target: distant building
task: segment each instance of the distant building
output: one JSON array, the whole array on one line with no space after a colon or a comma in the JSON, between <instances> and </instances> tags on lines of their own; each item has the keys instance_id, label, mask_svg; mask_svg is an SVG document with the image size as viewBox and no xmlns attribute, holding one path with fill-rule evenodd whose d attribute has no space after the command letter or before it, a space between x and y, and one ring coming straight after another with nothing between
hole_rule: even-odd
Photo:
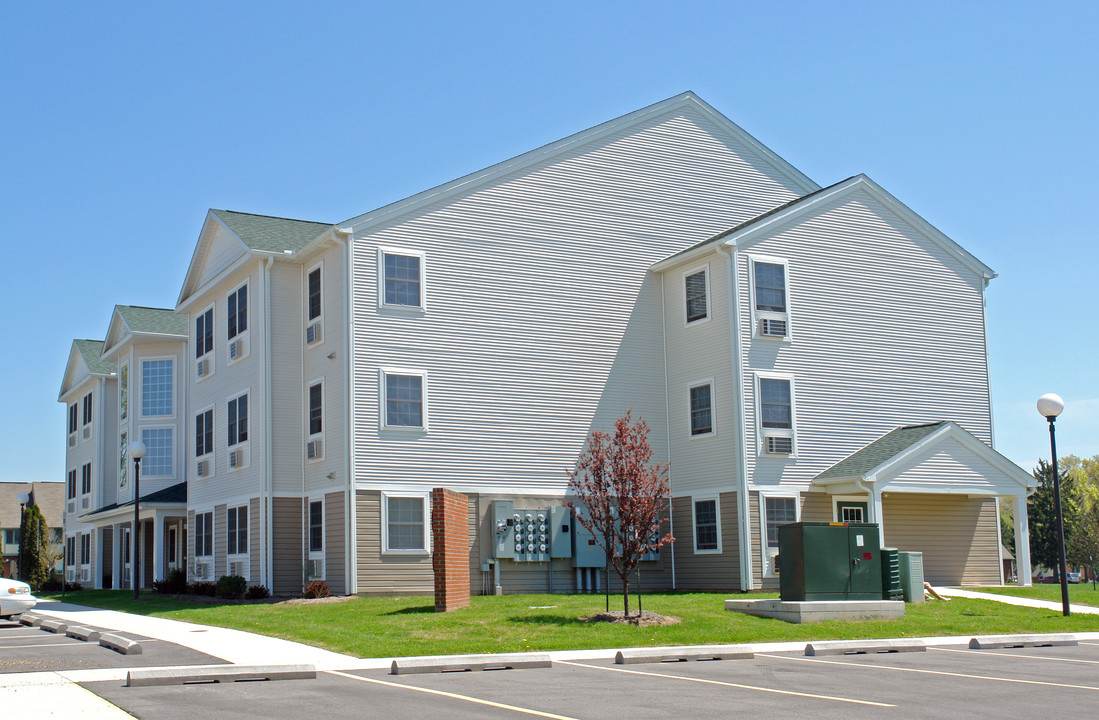
<instances>
[{"instance_id":1,"label":"distant building","mask_svg":"<svg viewBox=\"0 0 1099 720\"><path fill-rule=\"evenodd\" d=\"M37 504L51 530L55 553L60 555L62 548L63 498L63 484L58 482L0 482L0 552L2 556L0 563L0 573L5 577L11 578L16 576L20 541L20 505L18 497L22 493L27 493L31 498L29 504ZM54 565L59 572L62 566L60 556Z\"/></svg>"}]
</instances>

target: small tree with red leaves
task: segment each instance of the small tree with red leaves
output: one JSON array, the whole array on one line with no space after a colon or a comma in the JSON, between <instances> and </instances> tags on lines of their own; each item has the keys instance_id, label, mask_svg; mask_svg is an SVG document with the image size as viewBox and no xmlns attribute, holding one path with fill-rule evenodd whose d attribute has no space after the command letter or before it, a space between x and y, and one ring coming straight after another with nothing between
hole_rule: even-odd
<instances>
[{"instance_id":1,"label":"small tree with red leaves","mask_svg":"<svg viewBox=\"0 0 1099 720\"><path fill-rule=\"evenodd\" d=\"M624 616L629 617L629 578L646 552L675 541L670 533L661 535L662 524L667 522L669 486L667 479L668 465L651 464L652 451L648 441L649 428L642 418L633 424L631 412L616 421L613 434L593 430L585 450L578 458L575 469L567 471L570 491L578 498L576 503L566 503L579 523L593 534L622 582ZM577 512L577 505L586 507L586 513Z\"/></svg>"}]
</instances>

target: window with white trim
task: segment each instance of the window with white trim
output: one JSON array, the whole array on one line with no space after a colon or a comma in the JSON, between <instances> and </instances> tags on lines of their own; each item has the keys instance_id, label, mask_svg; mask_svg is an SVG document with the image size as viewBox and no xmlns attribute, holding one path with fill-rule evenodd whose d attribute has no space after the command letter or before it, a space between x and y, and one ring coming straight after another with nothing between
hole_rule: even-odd
<instances>
[{"instance_id":1,"label":"window with white trim","mask_svg":"<svg viewBox=\"0 0 1099 720\"><path fill-rule=\"evenodd\" d=\"M308 435L313 436L321 434L324 426L323 413L324 396L323 389L323 382L317 382L310 385L308 389Z\"/></svg>"},{"instance_id":2,"label":"window with white trim","mask_svg":"<svg viewBox=\"0 0 1099 720\"><path fill-rule=\"evenodd\" d=\"M424 252L380 248L378 260L379 270L379 304L385 308L424 309Z\"/></svg>"},{"instance_id":3,"label":"window with white trim","mask_svg":"<svg viewBox=\"0 0 1099 720\"><path fill-rule=\"evenodd\" d=\"M714 498L702 498L693 500L694 549L696 553L716 553L721 551L718 499Z\"/></svg>"},{"instance_id":4,"label":"window with white trim","mask_svg":"<svg viewBox=\"0 0 1099 720\"><path fill-rule=\"evenodd\" d=\"M425 553L428 549L427 497L420 495L409 496L383 493L382 498L384 552Z\"/></svg>"},{"instance_id":5,"label":"window with white trim","mask_svg":"<svg viewBox=\"0 0 1099 720\"><path fill-rule=\"evenodd\" d=\"M313 501L308 503L309 521L309 551L312 553L321 553L324 549L324 530L323 501Z\"/></svg>"},{"instance_id":6,"label":"window with white trim","mask_svg":"<svg viewBox=\"0 0 1099 720\"><path fill-rule=\"evenodd\" d=\"M146 453L141 462L142 476L165 477L172 476L174 472L174 427L155 427L153 428L141 428L142 441L146 446Z\"/></svg>"},{"instance_id":7,"label":"window with white trim","mask_svg":"<svg viewBox=\"0 0 1099 720\"><path fill-rule=\"evenodd\" d=\"M209 409L197 414L195 418L195 457L201 457L213 451L213 410Z\"/></svg>"},{"instance_id":8,"label":"window with white trim","mask_svg":"<svg viewBox=\"0 0 1099 720\"><path fill-rule=\"evenodd\" d=\"M92 422L92 393L90 392L85 394L82 401L82 425L87 426Z\"/></svg>"},{"instance_id":9,"label":"window with white trim","mask_svg":"<svg viewBox=\"0 0 1099 720\"><path fill-rule=\"evenodd\" d=\"M427 429L427 373L415 371L382 370L382 409L383 426L390 428Z\"/></svg>"},{"instance_id":10,"label":"window with white trim","mask_svg":"<svg viewBox=\"0 0 1099 720\"><path fill-rule=\"evenodd\" d=\"M684 279L686 315L686 320L688 324L707 319L709 315L708 286L708 268L704 267L699 269L688 271L683 275Z\"/></svg>"},{"instance_id":11,"label":"window with white trim","mask_svg":"<svg viewBox=\"0 0 1099 720\"><path fill-rule=\"evenodd\" d=\"M142 417L159 417L172 416L174 412L173 406L174 390L174 360L170 358L160 359L143 360L141 364L141 388L142 404L141 411Z\"/></svg>"},{"instance_id":12,"label":"window with white trim","mask_svg":"<svg viewBox=\"0 0 1099 720\"><path fill-rule=\"evenodd\" d=\"M794 406L794 382L791 376L756 374L757 414L757 430L760 441L759 452L764 455L775 455L788 456L796 454L796 430Z\"/></svg>"},{"instance_id":13,"label":"window with white trim","mask_svg":"<svg viewBox=\"0 0 1099 720\"><path fill-rule=\"evenodd\" d=\"M68 433L72 434L76 432L78 425L78 405L75 403L69 406L68 415Z\"/></svg>"},{"instance_id":14,"label":"window with white trim","mask_svg":"<svg viewBox=\"0 0 1099 720\"><path fill-rule=\"evenodd\" d=\"M77 490L77 469L72 469L68 471L67 482L67 499L75 499Z\"/></svg>"},{"instance_id":15,"label":"window with white trim","mask_svg":"<svg viewBox=\"0 0 1099 720\"><path fill-rule=\"evenodd\" d=\"M248 506L243 506L227 508L227 554L231 555L248 554Z\"/></svg>"},{"instance_id":16,"label":"window with white trim","mask_svg":"<svg viewBox=\"0 0 1099 720\"><path fill-rule=\"evenodd\" d=\"M689 386L689 403L690 433L691 437L710 435L714 434L713 393L713 380L706 380Z\"/></svg>"},{"instance_id":17,"label":"window with white trim","mask_svg":"<svg viewBox=\"0 0 1099 720\"><path fill-rule=\"evenodd\" d=\"M82 467L81 480L81 494L86 495L90 493L92 488L92 466L90 462L84 464Z\"/></svg>"},{"instance_id":18,"label":"window with white trim","mask_svg":"<svg viewBox=\"0 0 1099 720\"><path fill-rule=\"evenodd\" d=\"M786 261L775 258L753 257L751 261L751 273L753 306L753 315L757 336L781 339L790 337L789 322L790 318L789 305L788 268Z\"/></svg>"},{"instance_id":19,"label":"window with white trim","mask_svg":"<svg viewBox=\"0 0 1099 720\"><path fill-rule=\"evenodd\" d=\"M779 527L791 523L798 522L800 510L797 496L777 495L769 495L761 493L760 500L761 536L764 540L763 547L764 575L769 577L778 575L778 569L774 560L779 550Z\"/></svg>"},{"instance_id":20,"label":"window with white trim","mask_svg":"<svg viewBox=\"0 0 1099 720\"><path fill-rule=\"evenodd\" d=\"M311 322L321 317L323 313L322 278L322 267L319 265L309 271L307 277L307 320Z\"/></svg>"},{"instance_id":21,"label":"window with white trim","mask_svg":"<svg viewBox=\"0 0 1099 720\"><path fill-rule=\"evenodd\" d=\"M229 341L248 329L248 302L247 297L248 285L246 283L227 296L227 337Z\"/></svg>"},{"instance_id":22,"label":"window with white trim","mask_svg":"<svg viewBox=\"0 0 1099 720\"><path fill-rule=\"evenodd\" d=\"M208 557L213 555L213 512L210 511L202 513L195 513L195 553L196 557Z\"/></svg>"},{"instance_id":23,"label":"window with white trim","mask_svg":"<svg viewBox=\"0 0 1099 720\"><path fill-rule=\"evenodd\" d=\"M214 344L213 308L212 306L196 316L195 329L195 338L196 358L201 358L206 354L212 351Z\"/></svg>"},{"instance_id":24,"label":"window with white trim","mask_svg":"<svg viewBox=\"0 0 1099 720\"><path fill-rule=\"evenodd\" d=\"M80 534L80 565L90 565L90 543L91 537L89 533Z\"/></svg>"},{"instance_id":25,"label":"window with white trim","mask_svg":"<svg viewBox=\"0 0 1099 720\"><path fill-rule=\"evenodd\" d=\"M244 394L229 400L227 406L227 446L231 447L248 440L248 394Z\"/></svg>"}]
</instances>

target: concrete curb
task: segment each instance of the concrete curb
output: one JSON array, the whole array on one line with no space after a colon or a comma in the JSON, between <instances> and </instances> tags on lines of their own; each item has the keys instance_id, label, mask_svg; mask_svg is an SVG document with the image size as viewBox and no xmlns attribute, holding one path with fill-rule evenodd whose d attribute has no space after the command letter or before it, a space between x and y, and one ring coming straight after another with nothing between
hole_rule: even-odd
<instances>
[{"instance_id":1,"label":"concrete curb","mask_svg":"<svg viewBox=\"0 0 1099 720\"><path fill-rule=\"evenodd\" d=\"M615 664L630 664L742 659L754 659L755 653L751 645L719 645L717 646L691 646L634 648L619 650L615 656Z\"/></svg>"},{"instance_id":2,"label":"concrete curb","mask_svg":"<svg viewBox=\"0 0 1099 720\"><path fill-rule=\"evenodd\" d=\"M39 615L30 613L24 613L20 615L19 622L24 625L31 626L37 626L43 621L43 617Z\"/></svg>"},{"instance_id":3,"label":"concrete curb","mask_svg":"<svg viewBox=\"0 0 1099 720\"><path fill-rule=\"evenodd\" d=\"M311 665L280 665L258 666L218 665L206 665L204 666L190 666L136 669L127 672L126 685L130 687L149 686L178 685L198 683L211 683L300 679L316 679L316 668Z\"/></svg>"},{"instance_id":4,"label":"concrete curb","mask_svg":"<svg viewBox=\"0 0 1099 720\"><path fill-rule=\"evenodd\" d=\"M1051 635L1015 635L974 637L969 642L969 649L994 649L1024 647L1077 646L1078 642L1076 635L1067 634Z\"/></svg>"},{"instance_id":5,"label":"concrete curb","mask_svg":"<svg viewBox=\"0 0 1099 720\"><path fill-rule=\"evenodd\" d=\"M48 620L44 619L37 625L41 629L52 633L65 634L68 628L68 624L58 620Z\"/></svg>"},{"instance_id":6,"label":"concrete curb","mask_svg":"<svg viewBox=\"0 0 1099 720\"><path fill-rule=\"evenodd\" d=\"M393 660L390 671L392 675L426 673L475 671L507 669L547 668L553 666L549 655L542 654L484 655L450 656L436 656L401 658Z\"/></svg>"},{"instance_id":7,"label":"concrete curb","mask_svg":"<svg viewBox=\"0 0 1099 720\"><path fill-rule=\"evenodd\" d=\"M879 640L829 641L810 643L806 645L804 655L809 656L891 653L900 652L921 652L926 651L926 645L922 640L914 639L886 639Z\"/></svg>"},{"instance_id":8,"label":"concrete curb","mask_svg":"<svg viewBox=\"0 0 1099 720\"><path fill-rule=\"evenodd\" d=\"M81 626L69 626L65 634L69 637L85 641L98 642L102 634L100 631Z\"/></svg>"},{"instance_id":9,"label":"concrete curb","mask_svg":"<svg viewBox=\"0 0 1099 720\"><path fill-rule=\"evenodd\" d=\"M104 647L114 650L122 654L141 654L142 650L138 641L134 640L110 633L102 633L99 639L99 644Z\"/></svg>"}]
</instances>

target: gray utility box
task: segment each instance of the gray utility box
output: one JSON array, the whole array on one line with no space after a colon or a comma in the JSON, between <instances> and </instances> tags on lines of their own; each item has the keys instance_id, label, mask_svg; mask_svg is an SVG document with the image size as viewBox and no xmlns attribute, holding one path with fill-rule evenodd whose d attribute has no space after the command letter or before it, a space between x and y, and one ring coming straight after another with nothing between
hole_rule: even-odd
<instances>
[{"instance_id":1,"label":"gray utility box","mask_svg":"<svg viewBox=\"0 0 1099 720\"><path fill-rule=\"evenodd\" d=\"M922 552L899 552L899 558L900 581L905 602L912 602L919 603L925 601L924 588L924 577Z\"/></svg>"},{"instance_id":2,"label":"gray utility box","mask_svg":"<svg viewBox=\"0 0 1099 720\"><path fill-rule=\"evenodd\" d=\"M876 523L845 523L799 522L779 526L780 596L783 601L859 600L881 600L883 596L879 529Z\"/></svg>"},{"instance_id":3,"label":"gray utility box","mask_svg":"<svg viewBox=\"0 0 1099 720\"><path fill-rule=\"evenodd\" d=\"M583 526L580 522L573 518L573 544L572 567L577 568L603 568L607 565L606 555L603 549L597 542L593 533ZM586 507L578 506L576 512L587 517Z\"/></svg>"}]
</instances>

